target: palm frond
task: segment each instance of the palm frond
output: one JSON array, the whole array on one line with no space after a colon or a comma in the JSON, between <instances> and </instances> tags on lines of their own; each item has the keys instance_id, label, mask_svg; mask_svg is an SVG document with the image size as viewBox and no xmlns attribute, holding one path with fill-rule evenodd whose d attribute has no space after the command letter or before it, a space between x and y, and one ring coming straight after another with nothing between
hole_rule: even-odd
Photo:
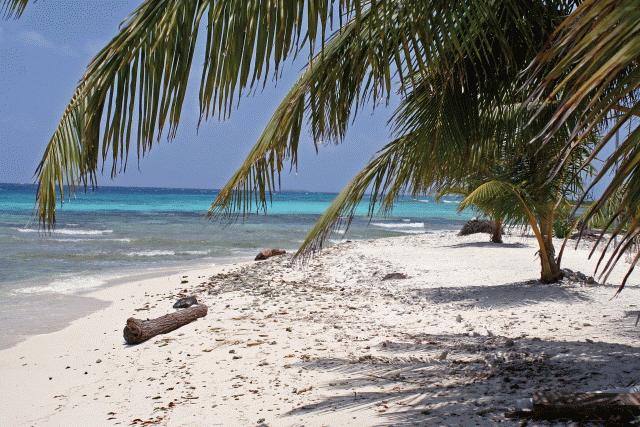
<instances>
[{"instance_id":1,"label":"palm frond","mask_svg":"<svg viewBox=\"0 0 640 427\"><path fill-rule=\"evenodd\" d=\"M92 60L49 143L37 170L38 188L37 199L39 217L42 223L52 226L55 222L56 188L61 197L74 191L77 184L95 184L99 158L111 161L111 176L125 169L132 137L136 139L138 156L143 156L160 137L164 128L168 125L170 138L174 135L179 121L200 20L204 10L201 4L193 1L159 0L145 2L125 21L119 34ZM134 115L137 119L137 131L133 127Z\"/></svg>"},{"instance_id":2,"label":"palm frond","mask_svg":"<svg viewBox=\"0 0 640 427\"><path fill-rule=\"evenodd\" d=\"M418 166L424 163L419 159L424 155L424 151L417 149L420 145L420 140L413 135L406 135L390 143L379 152L377 156L352 179L332 202L311 230L297 252L296 257L308 257L322 248L325 241L332 231L344 227L347 231L354 216L355 210L367 192L370 188L368 213L370 217L378 210L382 213L388 212L392 207L396 197L413 182L423 183L419 176L421 170Z\"/></svg>"},{"instance_id":3,"label":"palm frond","mask_svg":"<svg viewBox=\"0 0 640 427\"><path fill-rule=\"evenodd\" d=\"M41 191L38 195L38 212L43 223L52 224L55 219L55 205L63 186L69 183L68 194L79 184L94 181L100 162L109 164L112 177L126 168L130 147L142 158L164 134L172 140L178 126L198 35L204 36L205 53L199 89L200 113L202 121L212 116L227 117L241 96L251 93L256 86L278 76L283 62L308 48L312 70L317 62L320 71L304 90L304 106L315 143L342 140L349 122L364 103L387 101L394 90L394 80L404 87L409 76L423 73L436 60L442 70L450 70L446 77L453 81L465 70L452 66L463 57L477 58L475 71L481 79L494 78L494 69L512 69L510 61L501 61L502 67L488 67L493 56L514 57L524 53L548 26L547 13L565 2L559 1L550 6L543 2L481 2L425 0L384 1L324 0L283 2L278 0L233 0L223 2L212 0L146 0L122 25L120 33L92 60L54 134L37 173ZM301 131L300 103L296 103L279 142L289 141L272 150L264 144L251 154L258 163L273 155L272 165L266 168L260 165L245 171L245 179L235 179L240 189L250 174L252 182L246 188L256 188L260 198L271 190L266 184L273 181L273 166L278 173L286 160L296 161L295 152ZM332 37L339 40L346 24L354 27L349 53L333 68L323 58L328 31L337 20L338 28ZM521 36L516 50L509 43L514 27ZM532 26L521 20L525 13L541 25ZM76 151L62 149L62 145L78 147ZM82 112L82 121L73 118ZM85 128L72 128L80 122ZM69 156L56 158L53 153ZM45 173L49 168L59 173Z\"/></svg>"},{"instance_id":4,"label":"palm frond","mask_svg":"<svg viewBox=\"0 0 640 427\"><path fill-rule=\"evenodd\" d=\"M502 218L505 223L516 224L526 224L532 222L536 223L533 204L528 198L526 192L517 185L504 181L494 179L483 183L478 186L463 199L458 206L459 211L469 208L477 207L484 213L492 217Z\"/></svg>"},{"instance_id":5,"label":"palm frond","mask_svg":"<svg viewBox=\"0 0 640 427\"><path fill-rule=\"evenodd\" d=\"M470 189L468 187L443 185L442 187L438 189L434 197L435 201L439 202L441 199L447 195L466 196L470 193Z\"/></svg>"},{"instance_id":6,"label":"palm frond","mask_svg":"<svg viewBox=\"0 0 640 427\"><path fill-rule=\"evenodd\" d=\"M100 162L109 164L112 177L126 168L130 148L136 151L139 160L166 134L168 141L174 138L180 118L198 35L204 34L205 53L199 92L201 118L205 119L215 114L226 117L239 96L261 82L278 77L281 63L299 52L305 43L311 47L334 21L334 9L339 11L339 18L358 15L368 8L368 2L345 0L333 2L328 0L285 2L274 0L229 1L201 0L146 0L124 21L117 36L91 61L61 119L50 141L37 172L39 218L42 224L54 225L56 203L62 195L72 193L78 184L89 182L94 185ZM206 22L206 29L201 31L202 22Z\"/></svg>"},{"instance_id":7,"label":"palm frond","mask_svg":"<svg viewBox=\"0 0 640 427\"><path fill-rule=\"evenodd\" d=\"M16 19L20 17L26 8L30 0L0 0L0 15L2 15L7 19L16 18Z\"/></svg>"},{"instance_id":8,"label":"palm frond","mask_svg":"<svg viewBox=\"0 0 640 427\"><path fill-rule=\"evenodd\" d=\"M424 104L445 100L434 93L443 88L458 90L447 93L450 112L458 120L450 120L448 131L463 147L473 131L480 127L473 122L481 103L487 105L492 102L495 109L497 100L504 101L503 82L514 76L537 51L559 14L567 11L558 6L527 2L491 3L471 2L403 1L405 2L374 2L356 24L348 23L311 63L304 75L283 101L259 140L235 175L224 187L209 211L211 217L225 216L240 212L245 214L253 209L266 210L267 200L287 160L292 168L297 168L297 150L305 115L309 122L314 143L329 141L340 143L350 122L368 100L374 104L390 96L391 78L395 73L401 94L412 95L403 104L407 106L394 117L394 134L398 136L414 132L417 123L425 123L426 117L409 111L425 113ZM524 12L537 22L534 28L521 20ZM437 105L426 112L442 111ZM413 98L418 108L414 109L409 105ZM419 87L423 96L416 96Z\"/></svg>"},{"instance_id":9,"label":"palm frond","mask_svg":"<svg viewBox=\"0 0 640 427\"><path fill-rule=\"evenodd\" d=\"M582 3L558 28L545 51L540 54L532 64L529 82L535 89L529 103L552 102L558 106L540 136L543 141L548 141L568 122L573 122L566 148L567 152L577 149L585 143L586 136L597 130L603 130L603 135L593 149L590 158L595 158L606 147L613 147L612 151L588 188L587 193L606 177L613 176L600 197L587 208L584 216L585 224L597 216L600 211L606 212L612 201L617 199L625 206L611 218L617 219L604 225L615 234L622 233L601 273L606 279L624 252L630 248L639 231L637 227L640 209L640 132L638 128L640 76L638 61L640 54L640 9L634 0L587 0ZM614 138L621 134L623 138L614 147ZM624 229L619 228L620 221L629 225ZM627 272L633 271L635 260ZM619 289L624 288L626 276ZM610 240L605 247L610 247Z\"/></svg>"}]
</instances>

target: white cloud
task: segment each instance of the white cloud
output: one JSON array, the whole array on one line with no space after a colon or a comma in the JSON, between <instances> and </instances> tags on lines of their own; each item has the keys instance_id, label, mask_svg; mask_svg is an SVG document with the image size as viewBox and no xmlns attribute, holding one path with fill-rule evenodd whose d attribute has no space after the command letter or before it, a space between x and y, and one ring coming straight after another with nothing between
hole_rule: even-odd
<instances>
[{"instance_id":1,"label":"white cloud","mask_svg":"<svg viewBox=\"0 0 640 427\"><path fill-rule=\"evenodd\" d=\"M69 56L74 55L74 50L67 44L58 44L50 40L40 33L35 31L23 31L18 34L19 40L26 45L42 49L48 50L57 54Z\"/></svg>"},{"instance_id":2,"label":"white cloud","mask_svg":"<svg viewBox=\"0 0 640 427\"><path fill-rule=\"evenodd\" d=\"M19 34L19 39L24 43L33 46L46 49L50 49L54 47L53 43L47 39L41 34L35 31L24 31Z\"/></svg>"}]
</instances>

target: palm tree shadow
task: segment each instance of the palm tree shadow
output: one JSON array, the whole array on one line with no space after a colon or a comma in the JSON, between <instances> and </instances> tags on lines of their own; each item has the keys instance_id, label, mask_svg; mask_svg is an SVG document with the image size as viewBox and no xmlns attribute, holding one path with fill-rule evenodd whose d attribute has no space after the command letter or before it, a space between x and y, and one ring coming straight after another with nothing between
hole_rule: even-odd
<instances>
[{"instance_id":1,"label":"palm tree shadow","mask_svg":"<svg viewBox=\"0 0 640 427\"><path fill-rule=\"evenodd\" d=\"M338 372L342 380L322 385L321 389L328 393L319 401L292 409L286 415L297 415L314 413L326 416L335 411L363 409L376 412L380 425L464 425L472 419L480 424L490 424L505 421L505 411L514 405L516 399L530 397L533 391L559 391L566 392L599 390L627 385L640 379L631 375L640 369L640 348L610 343L559 342L534 339L507 339L503 337L475 337L460 335L407 335L404 341L384 341L374 349L375 355L363 355L357 358L320 358L298 363L304 369ZM440 361L436 356L445 350L449 356Z\"/></svg>"},{"instance_id":2,"label":"palm tree shadow","mask_svg":"<svg viewBox=\"0 0 640 427\"><path fill-rule=\"evenodd\" d=\"M434 304L462 303L462 306L485 308L505 308L522 306L550 301L570 303L591 300L578 287L555 284L547 285L535 280L523 282L517 282L499 285L483 285L464 287L444 287L430 288L420 287L411 290L411 294L418 301Z\"/></svg>"},{"instance_id":3,"label":"palm tree shadow","mask_svg":"<svg viewBox=\"0 0 640 427\"><path fill-rule=\"evenodd\" d=\"M481 242L465 242L444 246L451 248L463 248L467 247L474 248L494 248L498 249L521 248L526 248L530 246L519 242L505 243Z\"/></svg>"}]
</instances>

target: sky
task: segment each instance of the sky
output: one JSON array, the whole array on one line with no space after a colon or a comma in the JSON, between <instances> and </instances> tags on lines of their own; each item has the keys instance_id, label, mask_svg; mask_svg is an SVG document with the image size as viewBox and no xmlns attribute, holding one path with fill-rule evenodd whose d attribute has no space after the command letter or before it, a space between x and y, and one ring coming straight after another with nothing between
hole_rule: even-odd
<instances>
[{"instance_id":1,"label":"sky","mask_svg":"<svg viewBox=\"0 0 640 427\"><path fill-rule=\"evenodd\" d=\"M34 171L76 85L89 61L117 32L119 23L141 2L132 0L48 0L32 2L19 20L0 20L0 183L32 183ZM100 185L194 188L220 188L242 162L262 131L278 104L305 65L303 58L285 65L282 79L253 96L243 98L238 108L225 123L212 118L197 129L198 111L197 87L199 83L198 51L194 63L195 73L183 109L182 119L175 140L168 144L164 138L140 163L140 168L130 167L124 174L112 179L106 174L99 179ZM283 175L282 184L284 190L339 191L372 157L389 139L387 120L392 110L383 106L374 110L363 110L350 129L343 145L321 146L318 155L308 134L302 136L298 171Z\"/></svg>"},{"instance_id":2,"label":"sky","mask_svg":"<svg viewBox=\"0 0 640 427\"><path fill-rule=\"evenodd\" d=\"M33 183L35 170L43 152L86 66L94 55L115 35L122 20L137 7L141 0L46 0L30 3L22 18L15 20L0 20L0 183ZM100 177L99 185L192 188L221 188L235 171L257 139L280 101L305 65L304 57L285 64L283 74L277 85L269 84L265 90L242 100L240 106L226 122L211 119L197 128L198 110L197 93L202 52L197 50L194 62L193 78L183 108L182 119L175 139L170 144L164 139L140 162L139 170L133 157L127 172L113 179L106 175ZM283 190L300 190L338 192L389 140L388 120L395 104L393 99L390 106L363 110L350 128L342 145L321 146L318 154L308 133L303 135L300 146L298 171L283 174L282 185ZM599 194L607 179L594 191Z\"/></svg>"}]
</instances>

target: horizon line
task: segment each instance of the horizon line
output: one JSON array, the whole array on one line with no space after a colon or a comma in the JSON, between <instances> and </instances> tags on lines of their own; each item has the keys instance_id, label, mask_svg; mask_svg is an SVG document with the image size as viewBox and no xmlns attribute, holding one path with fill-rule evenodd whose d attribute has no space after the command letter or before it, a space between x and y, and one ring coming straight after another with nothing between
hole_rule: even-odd
<instances>
[{"instance_id":1,"label":"horizon line","mask_svg":"<svg viewBox=\"0 0 640 427\"><path fill-rule=\"evenodd\" d=\"M106 188L121 188L144 189L154 189L177 190L189 190L212 191L220 191L220 188L196 187L176 187L154 186L117 185L96 185L95 189ZM302 192L315 193L336 194L340 191L318 191L303 189L281 189L279 190L274 190L273 193L286 192ZM35 187L39 184L33 183L11 182L0 182L0 185L32 186ZM78 185L79 190L75 192L84 192L83 185ZM87 193L92 191L90 186L87 187Z\"/></svg>"}]
</instances>

